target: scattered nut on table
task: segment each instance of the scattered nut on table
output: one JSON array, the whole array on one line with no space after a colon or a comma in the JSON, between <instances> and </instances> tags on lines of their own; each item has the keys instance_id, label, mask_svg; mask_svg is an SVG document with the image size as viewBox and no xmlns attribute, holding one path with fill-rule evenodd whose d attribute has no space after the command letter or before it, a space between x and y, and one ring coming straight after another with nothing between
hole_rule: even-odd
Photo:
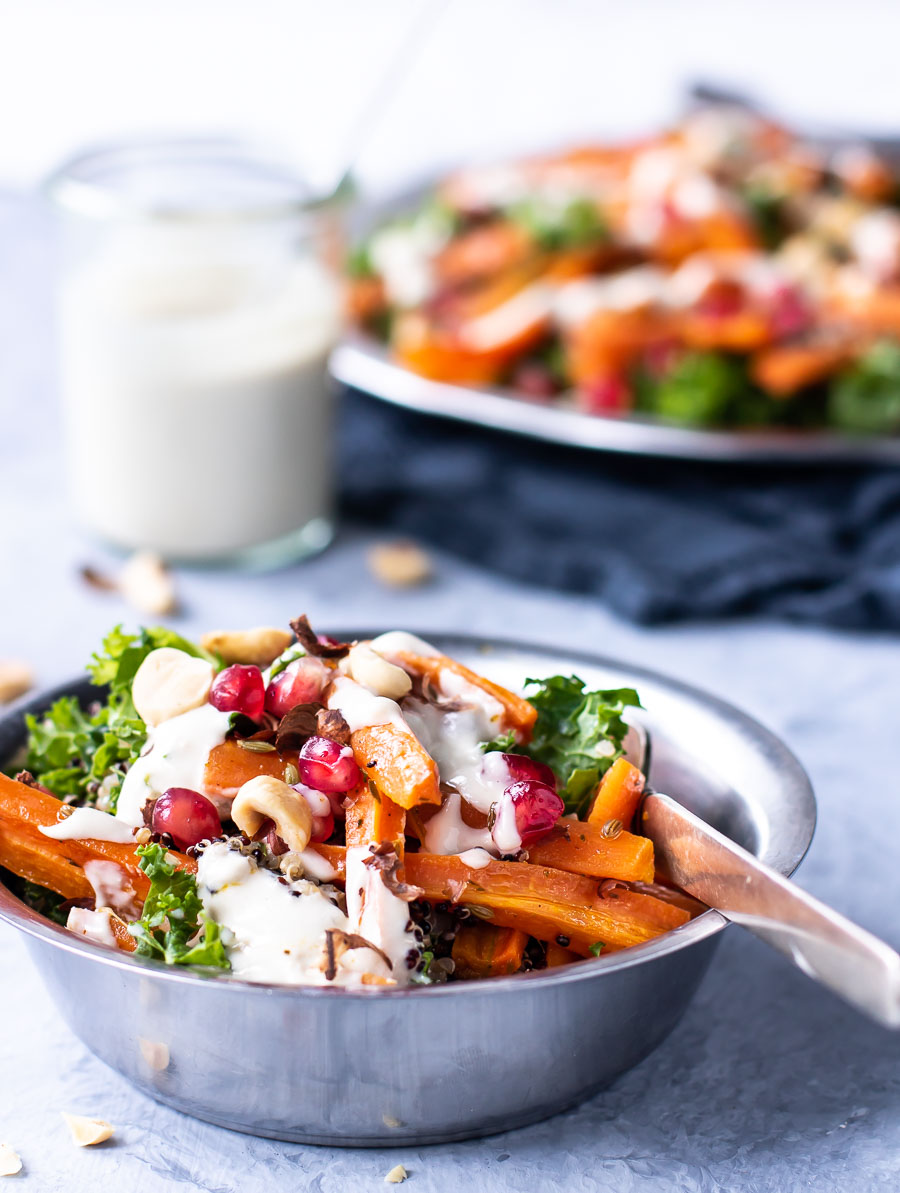
<instances>
[{"instance_id":1,"label":"scattered nut on table","mask_svg":"<svg viewBox=\"0 0 900 1193\"><path fill-rule=\"evenodd\" d=\"M0 1143L0 1176L13 1176L18 1174L22 1169L23 1165L21 1159L11 1146L5 1143Z\"/></svg>"},{"instance_id":2,"label":"scattered nut on table","mask_svg":"<svg viewBox=\"0 0 900 1193\"><path fill-rule=\"evenodd\" d=\"M0 660L0 704L8 703L27 692L33 686L34 678L32 670L28 664L18 660Z\"/></svg>"},{"instance_id":3,"label":"scattered nut on table","mask_svg":"<svg viewBox=\"0 0 900 1193\"><path fill-rule=\"evenodd\" d=\"M402 1164L398 1164L388 1172L384 1179L385 1183L397 1184L401 1183L407 1179L409 1174Z\"/></svg>"},{"instance_id":4,"label":"scattered nut on table","mask_svg":"<svg viewBox=\"0 0 900 1193\"><path fill-rule=\"evenodd\" d=\"M91 1146L105 1141L113 1135L114 1129L112 1125L101 1119L69 1114L61 1111L62 1116L70 1130L74 1144L79 1147Z\"/></svg>"},{"instance_id":5,"label":"scattered nut on table","mask_svg":"<svg viewBox=\"0 0 900 1193\"><path fill-rule=\"evenodd\" d=\"M375 578L388 586L397 587L411 587L422 584L430 578L433 570L430 558L425 551L414 542L406 540L396 540L375 544L368 553L368 565Z\"/></svg>"},{"instance_id":6,"label":"scattered nut on table","mask_svg":"<svg viewBox=\"0 0 900 1193\"><path fill-rule=\"evenodd\" d=\"M157 616L174 613L178 605L173 577L160 557L153 552L141 551L131 556L118 576L118 588L125 600L141 613Z\"/></svg>"},{"instance_id":7,"label":"scattered nut on table","mask_svg":"<svg viewBox=\"0 0 900 1193\"><path fill-rule=\"evenodd\" d=\"M247 664L265 667L272 663L293 641L293 633L276 627L257 627L243 630L218 630L203 634L199 642L203 648L211 653L219 655L226 664Z\"/></svg>"}]
</instances>

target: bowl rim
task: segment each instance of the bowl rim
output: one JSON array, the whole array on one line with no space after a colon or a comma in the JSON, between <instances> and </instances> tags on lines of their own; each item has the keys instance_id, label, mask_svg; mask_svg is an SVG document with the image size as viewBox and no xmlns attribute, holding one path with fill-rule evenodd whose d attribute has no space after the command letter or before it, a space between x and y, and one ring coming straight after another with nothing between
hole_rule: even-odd
<instances>
[{"instance_id":1,"label":"bowl rim","mask_svg":"<svg viewBox=\"0 0 900 1193\"><path fill-rule=\"evenodd\" d=\"M384 989L290 985L256 982L219 973L201 974L143 957L139 960L78 937L26 905L0 881L0 920L36 939L107 966L160 980L212 987L223 994L252 992L278 998L386 999L460 997L466 993L482 995L527 988L562 985L628 969L687 948L719 933L730 921L711 908L685 924L654 939L609 955L585 959L569 965L495 978ZM428 641L457 645L471 651L520 651L563 657L593 667L621 671L634 678L637 689L643 679L695 702L754 739L785 770L798 802L792 809L795 824L801 825L798 843L782 873L790 878L805 856L813 839L816 821L816 802L810 779L798 758L776 734L729 702L698 687L650 668L585 650L541 642L423 628L410 630ZM8 707L0 718L0 731L31 713L39 713L62 696L71 695L90 682L85 674L27 696ZM384 630L369 628L337 631L343 641L374 637Z\"/></svg>"}]
</instances>

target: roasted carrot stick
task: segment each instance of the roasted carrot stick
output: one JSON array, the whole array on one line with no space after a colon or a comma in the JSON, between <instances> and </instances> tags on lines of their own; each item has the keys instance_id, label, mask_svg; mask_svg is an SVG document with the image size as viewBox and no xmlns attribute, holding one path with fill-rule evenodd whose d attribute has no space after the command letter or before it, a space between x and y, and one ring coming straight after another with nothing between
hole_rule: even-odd
<instances>
[{"instance_id":1,"label":"roasted carrot stick","mask_svg":"<svg viewBox=\"0 0 900 1193\"><path fill-rule=\"evenodd\" d=\"M297 751L280 753L276 751L258 752L242 748L235 740L229 739L214 748L209 755L204 774L204 787L207 794L216 796L234 797L243 784L261 775L283 778L285 767L290 763L297 765Z\"/></svg>"},{"instance_id":2,"label":"roasted carrot stick","mask_svg":"<svg viewBox=\"0 0 900 1193\"><path fill-rule=\"evenodd\" d=\"M539 939L555 939L560 933L570 938L570 948L582 956L592 955L592 947L601 941L607 951L645 942L690 920L689 912L652 897L627 890L615 891L608 899L600 896L597 880L546 867L515 862L494 861L482 868L470 868L456 856L443 856L420 852L406 855L406 881L423 889L424 898L434 902L451 901L486 909L493 926L517 928ZM327 859L340 879L343 873L345 851L339 846L316 845L314 849Z\"/></svg>"},{"instance_id":3,"label":"roasted carrot stick","mask_svg":"<svg viewBox=\"0 0 900 1193\"><path fill-rule=\"evenodd\" d=\"M588 816L588 823L600 827L612 820L618 820L625 829L631 824L643 791L645 780L642 772L623 757L615 761L600 781L591 810ZM609 875L614 878L620 875Z\"/></svg>"},{"instance_id":4,"label":"roasted carrot stick","mask_svg":"<svg viewBox=\"0 0 900 1193\"><path fill-rule=\"evenodd\" d=\"M457 977L469 979L500 976L517 972L521 967L528 935L517 929L499 928L487 923L463 924L454 941L451 954Z\"/></svg>"},{"instance_id":5,"label":"roasted carrot stick","mask_svg":"<svg viewBox=\"0 0 900 1193\"><path fill-rule=\"evenodd\" d=\"M412 733L406 732L396 725L390 723L356 730L351 736L351 743L357 763L374 785L379 795L407 809L419 804L440 804L441 796L437 766Z\"/></svg>"},{"instance_id":6,"label":"roasted carrot stick","mask_svg":"<svg viewBox=\"0 0 900 1193\"><path fill-rule=\"evenodd\" d=\"M387 797L373 794L367 783L362 783L349 797L347 802L345 831L347 847L389 842L394 845L399 858L403 861L405 818L405 810Z\"/></svg>"},{"instance_id":7,"label":"roasted carrot stick","mask_svg":"<svg viewBox=\"0 0 900 1193\"><path fill-rule=\"evenodd\" d=\"M83 871L84 863L94 860L114 861L123 868L139 898L144 899L149 888L149 882L139 865L140 860L133 845L89 839L58 840L45 836L39 829L53 824L69 815L71 810L54 797L0 774L0 864L20 876L56 892L67 899L90 898L95 894ZM196 861L171 849L170 853L181 868L196 872Z\"/></svg>"},{"instance_id":8,"label":"roasted carrot stick","mask_svg":"<svg viewBox=\"0 0 900 1193\"><path fill-rule=\"evenodd\" d=\"M596 878L613 878L625 881L653 882L654 873L654 849L651 839L624 831L615 837L604 836L601 824L560 820L552 833L528 848L528 861L536 865L550 866L557 869Z\"/></svg>"},{"instance_id":9,"label":"roasted carrot stick","mask_svg":"<svg viewBox=\"0 0 900 1193\"><path fill-rule=\"evenodd\" d=\"M552 968L562 966L581 959L578 954L569 949L558 944L556 940L546 941L546 964L548 968Z\"/></svg>"},{"instance_id":10,"label":"roasted carrot stick","mask_svg":"<svg viewBox=\"0 0 900 1193\"><path fill-rule=\"evenodd\" d=\"M442 690L441 673L447 671L465 684L478 689L498 702L503 709L502 728L516 730L522 740L529 740L538 712L526 699L479 675L457 661L444 655L420 656L404 652L398 655L399 662L407 669L414 673L427 677L438 690Z\"/></svg>"}]
</instances>

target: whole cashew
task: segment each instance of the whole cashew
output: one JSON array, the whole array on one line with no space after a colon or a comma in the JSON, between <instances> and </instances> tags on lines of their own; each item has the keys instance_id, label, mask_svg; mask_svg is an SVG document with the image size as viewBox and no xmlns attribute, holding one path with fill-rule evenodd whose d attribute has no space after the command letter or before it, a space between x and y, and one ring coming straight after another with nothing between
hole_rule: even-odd
<instances>
[{"instance_id":1,"label":"whole cashew","mask_svg":"<svg viewBox=\"0 0 900 1193\"><path fill-rule=\"evenodd\" d=\"M351 678L377 695L399 700L411 690L412 682L406 671L377 654L367 643L358 643L351 648L347 657L347 669Z\"/></svg>"},{"instance_id":2,"label":"whole cashew","mask_svg":"<svg viewBox=\"0 0 900 1193\"><path fill-rule=\"evenodd\" d=\"M201 637L201 645L213 654L218 654L226 664L252 664L263 668L273 662L293 641L293 634L289 631L274 627L256 627L252 629L211 631Z\"/></svg>"},{"instance_id":3,"label":"whole cashew","mask_svg":"<svg viewBox=\"0 0 900 1193\"><path fill-rule=\"evenodd\" d=\"M273 821L278 835L293 852L301 853L307 848L312 832L312 813L306 798L283 781L272 776L261 775L245 783L239 790L231 808L231 817L237 826L250 837L254 836L268 818Z\"/></svg>"},{"instance_id":4,"label":"whole cashew","mask_svg":"<svg viewBox=\"0 0 900 1193\"><path fill-rule=\"evenodd\" d=\"M173 647L162 647L151 651L142 662L132 681L132 699L139 716L147 725L154 726L206 703L215 672L211 664Z\"/></svg>"}]
</instances>

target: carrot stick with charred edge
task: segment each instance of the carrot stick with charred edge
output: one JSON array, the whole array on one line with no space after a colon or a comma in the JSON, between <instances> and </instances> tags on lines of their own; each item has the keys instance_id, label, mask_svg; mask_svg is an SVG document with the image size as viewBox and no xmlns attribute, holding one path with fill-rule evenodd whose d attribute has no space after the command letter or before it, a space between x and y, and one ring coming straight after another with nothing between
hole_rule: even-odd
<instances>
[{"instance_id":1,"label":"carrot stick with charred edge","mask_svg":"<svg viewBox=\"0 0 900 1193\"><path fill-rule=\"evenodd\" d=\"M441 673L448 670L466 683L490 696L503 707L503 728L515 730L523 742L530 738L537 715L537 710L526 699L479 675L455 660L443 655L421 656L401 651L397 656L400 663L407 669L417 674L425 676L436 688L441 689Z\"/></svg>"},{"instance_id":2,"label":"carrot stick with charred edge","mask_svg":"<svg viewBox=\"0 0 900 1193\"><path fill-rule=\"evenodd\" d=\"M590 825L600 827L612 820L617 820L626 828L631 824L641 798L645 783L644 774L624 757L620 757L611 766L599 783L593 804L587 818ZM608 877L620 877L612 874Z\"/></svg>"},{"instance_id":3,"label":"carrot stick with charred edge","mask_svg":"<svg viewBox=\"0 0 900 1193\"><path fill-rule=\"evenodd\" d=\"M351 735L351 745L356 760L364 774L373 784L379 796L407 809L419 804L441 804L441 796L437 766L412 733L391 723L357 729Z\"/></svg>"},{"instance_id":4,"label":"carrot stick with charred edge","mask_svg":"<svg viewBox=\"0 0 900 1193\"><path fill-rule=\"evenodd\" d=\"M205 792L211 796L234 797L243 784L261 775L283 778L286 766L290 764L296 765L298 757L297 751L278 752L274 750L262 752L252 751L240 746L236 740L230 739L217 746L211 751L205 767L203 784Z\"/></svg>"},{"instance_id":5,"label":"carrot stick with charred edge","mask_svg":"<svg viewBox=\"0 0 900 1193\"><path fill-rule=\"evenodd\" d=\"M423 889L425 899L434 902L450 901L485 909L493 926L516 928L539 939L554 939L561 933L569 938L571 950L582 956L594 955L591 947L602 941L606 952L642 943L677 927L691 919L688 911L652 897L627 890L615 891L608 899L600 896L597 880L546 867L515 862L494 861L482 868L470 868L459 857L420 853L405 855L406 881ZM343 876L345 850L340 846L317 845L312 847L330 863L338 879Z\"/></svg>"},{"instance_id":6,"label":"carrot stick with charred edge","mask_svg":"<svg viewBox=\"0 0 900 1193\"><path fill-rule=\"evenodd\" d=\"M349 794L346 810L345 832L347 848L387 842L393 845L402 864L404 853L406 811L387 797L374 794L365 781Z\"/></svg>"},{"instance_id":7,"label":"carrot stick with charred edge","mask_svg":"<svg viewBox=\"0 0 900 1193\"><path fill-rule=\"evenodd\" d=\"M455 973L457 977L468 979L484 978L507 975L517 972L521 967L528 938L527 934L517 929L495 927L486 923L467 923L460 928L453 943L451 956L455 964Z\"/></svg>"},{"instance_id":8,"label":"carrot stick with charred edge","mask_svg":"<svg viewBox=\"0 0 900 1193\"><path fill-rule=\"evenodd\" d=\"M132 883L138 898L145 899L150 882L141 869L135 847L127 844L88 839L56 840L40 832L40 826L48 827L71 814L70 809L53 796L4 776L0 775L0 865L20 876L70 899L93 898L94 891L83 871L84 863L94 860L113 861L120 865ZM181 869L196 872L196 861L170 849L169 854Z\"/></svg>"},{"instance_id":9,"label":"carrot stick with charred edge","mask_svg":"<svg viewBox=\"0 0 900 1193\"><path fill-rule=\"evenodd\" d=\"M601 824L564 820L560 820L550 834L528 848L528 862L594 878L612 878L624 881L652 882L655 872L653 842L648 838L623 831L617 837L605 836Z\"/></svg>"}]
</instances>

